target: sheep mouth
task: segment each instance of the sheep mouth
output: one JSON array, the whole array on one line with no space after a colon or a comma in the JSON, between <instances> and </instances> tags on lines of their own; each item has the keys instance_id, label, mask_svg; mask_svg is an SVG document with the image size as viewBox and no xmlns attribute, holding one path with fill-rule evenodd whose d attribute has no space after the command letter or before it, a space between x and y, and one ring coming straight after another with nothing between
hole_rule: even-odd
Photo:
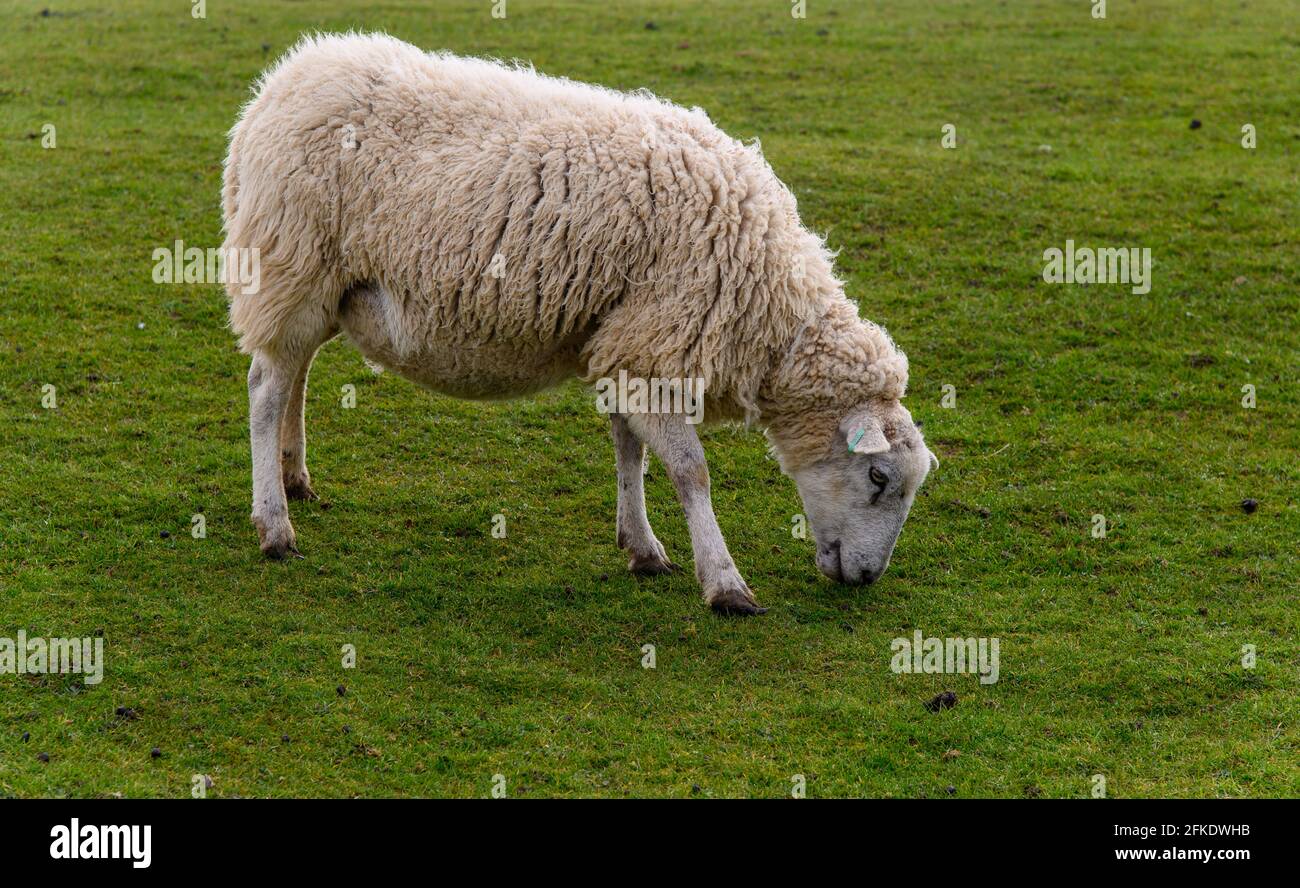
<instances>
[{"instance_id":1,"label":"sheep mouth","mask_svg":"<svg viewBox=\"0 0 1300 888\"><path fill-rule=\"evenodd\" d=\"M817 566L824 575L835 582L850 586L861 586L870 585L879 577L880 571L861 569L851 575L845 568L841 540L836 540L818 548Z\"/></svg>"},{"instance_id":2,"label":"sheep mouth","mask_svg":"<svg viewBox=\"0 0 1300 888\"><path fill-rule=\"evenodd\" d=\"M838 583L844 583L844 576L841 552L841 540L835 540L819 548L817 563L819 570L830 579Z\"/></svg>"}]
</instances>

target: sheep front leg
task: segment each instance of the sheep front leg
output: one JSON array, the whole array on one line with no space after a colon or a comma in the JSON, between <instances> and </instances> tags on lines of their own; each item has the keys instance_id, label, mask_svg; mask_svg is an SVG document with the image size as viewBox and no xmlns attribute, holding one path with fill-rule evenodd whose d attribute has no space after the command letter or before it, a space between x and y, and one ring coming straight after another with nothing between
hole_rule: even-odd
<instances>
[{"instance_id":1,"label":"sheep front leg","mask_svg":"<svg viewBox=\"0 0 1300 888\"><path fill-rule=\"evenodd\" d=\"M275 356L266 351L259 351L254 355L248 376L250 434L252 457L253 497L252 520L258 531L262 553L278 560L290 554L298 556L295 533L290 523L283 480L280 441L281 426L298 376L299 363Z\"/></svg>"},{"instance_id":2,"label":"sheep front leg","mask_svg":"<svg viewBox=\"0 0 1300 888\"><path fill-rule=\"evenodd\" d=\"M716 520L711 503L708 469L703 449L693 426L685 421L685 416L677 414L638 414L628 417L633 431L646 442L665 466L683 508L691 538L697 578L701 585L705 599L714 610L723 614L750 615L766 613L766 609L760 606L736 568Z\"/></svg>"},{"instance_id":3,"label":"sheep front leg","mask_svg":"<svg viewBox=\"0 0 1300 888\"><path fill-rule=\"evenodd\" d=\"M611 414L611 432L615 451L618 488L617 499L617 545L631 555L628 568L632 573L648 575L669 573L679 568L669 560L664 548L654 534L647 517L644 496L644 463L645 445L632 430L625 415Z\"/></svg>"}]
</instances>

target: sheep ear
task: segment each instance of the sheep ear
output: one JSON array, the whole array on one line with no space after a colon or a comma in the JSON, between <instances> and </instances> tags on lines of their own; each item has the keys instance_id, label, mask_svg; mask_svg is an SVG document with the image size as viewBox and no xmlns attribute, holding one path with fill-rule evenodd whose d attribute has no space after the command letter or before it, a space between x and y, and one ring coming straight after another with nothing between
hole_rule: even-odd
<instances>
[{"instance_id":1,"label":"sheep ear","mask_svg":"<svg viewBox=\"0 0 1300 888\"><path fill-rule=\"evenodd\" d=\"M927 452L929 456L930 466L930 470L933 471L939 467L939 461L937 457L932 451L927 448Z\"/></svg>"},{"instance_id":2,"label":"sheep ear","mask_svg":"<svg viewBox=\"0 0 1300 888\"><path fill-rule=\"evenodd\" d=\"M857 413L847 418L841 425L841 431L845 434L849 452L857 454L873 454L888 451L890 446L879 420L871 413Z\"/></svg>"}]
</instances>

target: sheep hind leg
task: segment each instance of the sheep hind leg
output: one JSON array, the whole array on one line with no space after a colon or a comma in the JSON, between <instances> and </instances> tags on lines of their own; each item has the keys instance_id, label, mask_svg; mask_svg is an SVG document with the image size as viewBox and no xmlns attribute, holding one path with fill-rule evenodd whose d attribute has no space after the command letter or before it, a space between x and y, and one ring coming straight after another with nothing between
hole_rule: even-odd
<instances>
[{"instance_id":1,"label":"sheep hind leg","mask_svg":"<svg viewBox=\"0 0 1300 888\"><path fill-rule=\"evenodd\" d=\"M617 545L631 555L628 569L635 574L652 575L669 573L679 569L668 557L665 549L655 536L647 518L644 496L644 465L645 445L632 430L625 415L611 414L611 432L615 450L618 487L617 502Z\"/></svg>"},{"instance_id":2,"label":"sheep hind leg","mask_svg":"<svg viewBox=\"0 0 1300 888\"><path fill-rule=\"evenodd\" d=\"M295 534L289 519L282 469L280 442L281 429L305 357L302 350L286 351L259 349L254 352L248 376L250 438L252 461L253 498L251 519L258 531L261 551L270 558L279 559L292 555L299 557Z\"/></svg>"},{"instance_id":3,"label":"sheep hind leg","mask_svg":"<svg viewBox=\"0 0 1300 888\"><path fill-rule=\"evenodd\" d=\"M665 466L683 508L691 538L697 578L701 585L705 599L714 611L726 615L755 615L767 612L757 601L737 569L725 543L712 508L708 469L703 449L693 426L680 414L636 414L630 418L630 424L638 436L645 441Z\"/></svg>"},{"instance_id":4,"label":"sheep hind leg","mask_svg":"<svg viewBox=\"0 0 1300 888\"><path fill-rule=\"evenodd\" d=\"M335 330L329 333L316 348L310 349L296 374L280 429L280 441L283 485L288 500L315 500L319 497L312 488L306 462L305 399L309 370L319 347L339 332Z\"/></svg>"}]
</instances>

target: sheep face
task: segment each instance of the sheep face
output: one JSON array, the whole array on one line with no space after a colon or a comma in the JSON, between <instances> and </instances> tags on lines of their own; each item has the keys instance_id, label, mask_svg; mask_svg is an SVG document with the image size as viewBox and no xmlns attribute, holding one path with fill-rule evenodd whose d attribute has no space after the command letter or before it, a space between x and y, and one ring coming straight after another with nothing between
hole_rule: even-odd
<instances>
[{"instance_id":1,"label":"sheep face","mask_svg":"<svg viewBox=\"0 0 1300 888\"><path fill-rule=\"evenodd\" d=\"M938 461L926 446L908 411L896 402L864 404L843 417L829 456L792 472L817 544L816 564L821 572L835 581L855 585L873 582L883 574L920 485Z\"/></svg>"}]
</instances>

